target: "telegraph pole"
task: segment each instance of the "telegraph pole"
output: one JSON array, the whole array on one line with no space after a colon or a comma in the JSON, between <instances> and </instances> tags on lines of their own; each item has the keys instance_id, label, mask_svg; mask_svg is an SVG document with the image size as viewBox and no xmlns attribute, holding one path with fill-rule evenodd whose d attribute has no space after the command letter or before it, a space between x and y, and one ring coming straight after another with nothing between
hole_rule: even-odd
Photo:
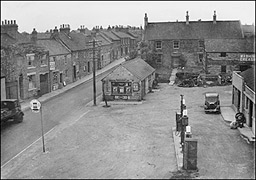
<instances>
[{"instance_id":1,"label":"telegraph pole","mask_svg":"<svg viewBox=\"0 0 256 180\"><path fill-rule=\"evenodd\" d=\"M102 42L100 41L95 40L96 34L94 31L92 34L92 41L89 41L89 45L90 44L92 43L93 59L93 98L94 106L96 106L96 67L95 58L96 42Z\"/></svg>"}]
</instances>

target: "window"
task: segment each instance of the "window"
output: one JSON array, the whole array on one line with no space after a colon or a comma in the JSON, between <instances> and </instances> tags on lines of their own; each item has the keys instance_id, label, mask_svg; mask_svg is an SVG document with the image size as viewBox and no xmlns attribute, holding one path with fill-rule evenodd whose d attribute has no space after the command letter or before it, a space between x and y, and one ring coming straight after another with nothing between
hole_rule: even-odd
<instances>
[{"instance_id":1,"label":"window","mask_svg":"<svg viewBox=\"0 0 256 180\"><path fill-rule=\"evenodd\" d=\"M65 54L64 59L65 64L67 64L67 56Z\"/></svg>"},{"instance_id":2,"label":"window","mask_svg":"<svg viewBox=\"0 0 256 180\"><path fill-rule=\"evenodd\" d=\"M63 83L63 73L60 73L60 83Z\"/></svg>"},{"instance_id":3,"label":"window","mask_svg":"<svg viewBox=\"0 0 256 180\"><path fill-rule=\"evenodd\" d=\"M161 49L162 48L162 44L161 41L156 41L156 49Z\"/></svg>"},{"instance_id":4,"label":"window","mask_svg":"<svg viewBox=\"0 0 256 180\"><path fill-rule=\"evenodd\" d=\"M157 54L156 63L158 64L162 64L162 54Z\"/></svg>"},{"instance_id":5,"label":"window","mask_svg":"<svg viewBox=\"0 0 256 180\"><path fill-rule=\"evenodd\" d=\"M203 61L203 54L201 52L199 55L198 53L198 58L200 63L204 62Z\"/></svg>"},{"instance_id":6,"label":"window","mask_svg":"<svg viewBox=\"0 0 256 180\"><path fill-rule=\"evenodd\" d=\"M133 91L135 92L139 91L139 83L133 83Z\"/></svg>"},{"instance_id":7,"label":"window","mask_svg":"<svg viewBox=\"0 0 256 180\"><path fill-rule=\"evenodd\" d=\"M34 89L36 87L35 84L35 75L30 75L28 76L29 84L29 90L32 89Z\"/></svg>"},{"instance_id":8,"label":"window","mask_svg":"<svg viewBox=\"0 0 256 180\"><path fill-rule=\"evenodd\" d=\"M66 69L65 72L65 76L68 77L68 69Z\"/></svg>"},{"instance_id":9,"label":"window","mask_svg":"<svg viewBox=\"0 0 256 180\"><path fill-rule=\"evenodd\" d=\"M203 40L199 40L199 48L203 48L204 46L204 41Z\"/></svg>"},{"instance_id":10,"label":"window","mask_svg":"<svg viewBox=\"0 0 256 180\"><path fill-rule=\"evenodd\" d=\"M47 60L46 55L43 55L41 58L41 65L47 65Z\"/></svg>"},{"instance_id":11,"label":"window","mask_svg":"<svg viewBox=\"0 0 256 180\"><path fill-rule=\"evenodd\" d=\"M220 55L220 57L226 57L226 52L221 52Z\"/></svg>"},{"instance_id":12,"label":"window","mask_svg":"<svg viewBox=\"0 0 256 180\"><path fill-rule=\"evenodd\" d=\"M114 82L110 83L112 84L112 94L115 95L131 95L132 91L131 93L131 82Z\"/></svg>"},{"instance_id":13,"label":"window","mask_svg":"<svg viewBox=\"0 0 256 180\"><path fill-rule=\"evenodd\" d=\"M222 73L226 73L226 66L221 66L221 71Z\"/></svg>"},{"instance_id":14,"label":"window","mask_svg":"<svg viewBox=\"0 0 256 180\"><path fill-rule=\"evenodd\" d=\"M28 66L31 66L29 67L34 66L34 54L27 54L26 56L27 58Z\"/></svg>"},{"instance_id":15,"label":"window","mask_svg":"<svg viewBox=\"0 0 256 180\"><path fill-rule=\"evenodd\" d=\"M84 68L84 73L86 71L87 67L85 65Z\"/></svg>"},{"instance_id":16,"label":"window","mask_svg":"<svg viewBox=\"0 0 256 180\"><path fill-rule=\"evenodd\" d=\"M175 49L179 49L179 41L174 41L173 44L173 48Z\"/></svg>"}]
</instances>

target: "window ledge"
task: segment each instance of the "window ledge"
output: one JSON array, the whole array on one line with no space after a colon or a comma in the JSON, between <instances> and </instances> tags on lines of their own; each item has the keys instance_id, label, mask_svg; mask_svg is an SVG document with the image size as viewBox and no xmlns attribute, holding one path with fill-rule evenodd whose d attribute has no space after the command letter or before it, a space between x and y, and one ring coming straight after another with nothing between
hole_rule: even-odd
<instances>
[{"instance_id":1,"label":"window ledge","mask_svg":"<svg viewBox=\"0 0 256 180\"><path fill-rule=\"evenodd\" d=\"M39 67L47 67L47 65L42 65Z\"/></svg>"},{"instance_id":2,"label":"window ledge","mask_svg":"<svg viewBox=\"0 0 256 180\"><path fill-rule=\"evenodd\" d=\"M27 67L27 69L33 69L37 67L34 66L31 66Z\"/></svg>"},{"instance_id":3,"label":"window ledge","mask_svg":"<svg viewBox=\"0 0 256 180\"><path fill-rule=\"evenodd\" d=\"M32 89L28 89L28 91L32 91L38 88L30 88Z\"/></svg>"}]
</instances>

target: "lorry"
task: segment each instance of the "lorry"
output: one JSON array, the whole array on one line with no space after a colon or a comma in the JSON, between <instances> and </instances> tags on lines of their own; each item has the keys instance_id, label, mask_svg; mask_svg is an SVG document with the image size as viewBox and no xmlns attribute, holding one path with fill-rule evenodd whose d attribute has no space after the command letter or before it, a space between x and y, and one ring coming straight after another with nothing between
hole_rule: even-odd
<instances>
[{"instance_id":1,"label":"lorry","mask_svg":"<svg viewBox=\"0 0 256 180\"><path fill-rule=\"evenodd\" d=\"M6 100L1 100L1 125L7 121L12 119L14 122L21 123L23 120L24 113L21 109L21 106L18 99L4 99Z\"/></svg>"}]
</instances>

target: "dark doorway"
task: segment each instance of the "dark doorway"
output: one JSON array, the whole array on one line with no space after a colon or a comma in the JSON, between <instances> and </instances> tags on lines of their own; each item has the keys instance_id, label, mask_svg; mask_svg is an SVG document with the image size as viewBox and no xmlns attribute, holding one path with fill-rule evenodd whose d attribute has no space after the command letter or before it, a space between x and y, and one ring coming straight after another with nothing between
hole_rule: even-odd
<instances>
[{"instance_id":1,"label":"dark doorway","mask_svg":"<svg viewBox=\"0 0 256 180\"><path fill-rule=\"evenodd\" d=\"M77 66L73 65L73 81L76 81L76 67Z\"/></svg>"},{"instance_id":2,"label":"dark doorway","mask_svg":"<svg viewBox=\"0 0 256 180\"><path fill-rule=\"evenodd\" d=\"M44 74L40 74L40 91L38 95L41 96L44 94L48 93L48 88L49 90L48 83L48 73Z\"/></svg>"},{"instance_id":3,"label":"dark doorway","mask_svg":"<svg viewBox=\"0 0 256 180\"><path fill-rule=\"evenodd\" d=\"M23 74L20 74L19 77L19 87L20 95L20 99L24 99L24 92L23 79Z\"/></svg>"}]
</instances>

